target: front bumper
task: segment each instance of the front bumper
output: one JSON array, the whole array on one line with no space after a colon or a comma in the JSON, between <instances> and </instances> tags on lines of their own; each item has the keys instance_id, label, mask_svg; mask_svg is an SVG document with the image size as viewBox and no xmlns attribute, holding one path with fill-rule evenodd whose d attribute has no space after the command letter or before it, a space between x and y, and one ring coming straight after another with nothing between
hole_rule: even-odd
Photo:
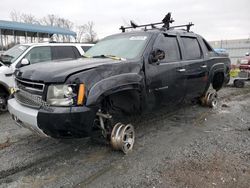
<instances>
[{"instance_id":1,"label":"front bumper","mask_svg":"<svg viewBox=\"0 0 250 188\"><path fill-rule=\"evenodd\" d=\"M11 114L16 123L22 126L29 129L38 134L44 136L48 136L56 138L75 137L83 137L88 136L91 134L95 117L96 117L96 109L92 108L88 108L83 106L81 107L50 107L49 111L45 109L34 109L25 106L18 103L15 98L8 101L8 107Z\"/></svg>"},{"instance_id":2,"label":"front bumper","mask_svg":"<svg viewBox=\"0 0 250 188\"><path fill-rule=\"evenodd\" d=\"M33 109L25 107L26 106L20 105L14 98L9 100L8 101L8 109L13 118L18 125L29 129L34 132L42 136L47 136L38 126L37 122L38 110Z\"/></svg>"}]
</instances>

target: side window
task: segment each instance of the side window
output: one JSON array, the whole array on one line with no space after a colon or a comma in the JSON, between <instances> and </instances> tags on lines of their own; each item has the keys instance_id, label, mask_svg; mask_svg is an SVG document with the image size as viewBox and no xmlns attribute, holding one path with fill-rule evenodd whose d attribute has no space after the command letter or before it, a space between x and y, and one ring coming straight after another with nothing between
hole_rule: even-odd
<instances>
[{"instance_id":1,"label":"side window","mask_svg":"<svg viewBox=\"0 0 250 188\"><path fill-rule=\"evenodd\" d=\"M54 46L53 48L52 46L53 52L53 60L66 59L76 59L77 57L75 53L76 53L73 48L72 46ZM79 52L77 52L78 54L78 56L80 56Z\"/></svg>"},{"instance_id":2,"label":"side window","mask_svg":"<svg viewBox=\"0 0 250 188\"><path fill-rule=\"evenodd\" d=\"M168 36L160 35L156 41L155 44L154 48L158 48L162 50L164 50L165 54L165 61L168 62L180 61L181 58L180 57L179 44L178 46L177 38L174 36Z\"/></svg>"},{"instance_id":3,"label":"side window","mask_svg":"<svg viewBox=\"0 0 250 188\"><path fill-rule=\"evenodd\" d=\"M73 52L74 50L75 58L80 58L81 56L80 52L78 50L75 46L72 46Z\"/></svg>"},{"instance_id":4,"label":"side window","mask_svg":"<svg viewBox=\"0 0 250 188\"><path fill-rule=\"evenodd\" d=\"M213 49L204 38L203 41L208 52L212 52L213 50Z\"/></svg>"},{"instance_id":5,"label":"side window","mask_svg":"<svg viewBox=\"0 0 250 188\"><path fill-rule=\"evenodd\" d=\"M34 47L34 48L30 50L30 52L24 57L28 59L31 64L47 61L50 61L52 59L51 56L51 48L49 47Z\"/></svg>"},{"instance_id":6,"label":"side window","mask_svg":"<svg viewBox=\"0 0 250 188\"><path fill-rule=\"evenodd\" d=\"M189 60L201 59L202 55L200 47L198 42L196 38L190 37L181 37L183 42L185 53L186 51L186 59Z\"/></svg>"},{"instance_id":7,"label":"side window","mask_svg":"<svg viewBox=\"0 0 250 188\"><path fill-rule=\"evenodd\" d=\"M81 46L81 47L83 50L85 52L91 48L93 46Z\"/></svg>"}]
</instances>

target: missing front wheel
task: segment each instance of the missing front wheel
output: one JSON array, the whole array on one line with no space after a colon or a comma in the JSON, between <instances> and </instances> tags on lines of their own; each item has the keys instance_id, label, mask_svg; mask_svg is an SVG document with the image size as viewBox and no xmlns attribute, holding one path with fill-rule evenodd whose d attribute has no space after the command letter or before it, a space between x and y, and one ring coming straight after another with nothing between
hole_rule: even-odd
<instances>
[{"instance_id":1,"label":"missing front wheel","mask_svg":"<svg viewBox=\"0 0 250 188\"><path fill-rule=\"evenodd\" d=\"M112 148L116 150L119 150L126 154L132 151L134 145L135 139L135 134L134 127L130 124L125 125L125 124L120 123L120 122L113 125L112 116L106 113L106 114L101 112L101 110L100 109L97 113L97 118L95 123L97 126L99 134L98 133L98 139L94 139L94 140L98 140L98 144L100 142L100 138L102 138L102 144L104 140L106 144L108 142L107 141L111 144ZM95 138L97 138L95 134Z\"/></svg>"},{"instance_id":2,"label":"missing front wheel","mask_svg":"<svg viewBox=\"0 0 250 188\"><path fill-rule=\"evenodd\" d=\"M204 95L206 96L201 97L201 103L203 106L207 106L213 108L217 107L218 101L218 96L216 92L208 92Z\"/></svg>"}]
</instances>

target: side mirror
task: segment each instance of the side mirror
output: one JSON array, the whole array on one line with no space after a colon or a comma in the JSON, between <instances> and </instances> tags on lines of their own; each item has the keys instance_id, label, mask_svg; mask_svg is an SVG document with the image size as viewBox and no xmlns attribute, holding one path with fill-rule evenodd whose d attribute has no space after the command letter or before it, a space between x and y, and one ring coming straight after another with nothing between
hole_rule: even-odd
<instances>
[{"instance_id":1,"label":"side mirror","mask_svg":"<svg viewBox=\"0 0 250 188\"><path fill-rule=\"evenodd\" d=\"M25 66L30 64L29 60L25 58L21 60L21 66Z\"/></svg>"},{"instance_id":2,"label":"side mirror","mask_svg":"<svg viewBox=\"0 0 250 188\"><path fill-rule=\"evenodd\" d=\"M165 57L165 52L164 51L159 49L154 49L156 50L153 50L150 54L149 62L152 63L157 63L159 61L164 59Z\"/></svg>"}]
</instances>

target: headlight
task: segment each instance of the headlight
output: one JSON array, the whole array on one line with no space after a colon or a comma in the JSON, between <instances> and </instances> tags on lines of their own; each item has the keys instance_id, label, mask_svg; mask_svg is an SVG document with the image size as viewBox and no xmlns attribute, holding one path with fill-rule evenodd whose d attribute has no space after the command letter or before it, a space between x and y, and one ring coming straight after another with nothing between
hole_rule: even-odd
<instances>
[{"instance_id":1,"label":"headlight","mask_svg":"<svg viewBox=\"0 0 250 188\"><path fill-rule=\"evenodd\" d=\"M50 85L48 89L47 96L47 102L49 105L56 106L70 106L74 104L74 100L76 96L75 86L73 85Z\"/></svg>"}]
</instances>

